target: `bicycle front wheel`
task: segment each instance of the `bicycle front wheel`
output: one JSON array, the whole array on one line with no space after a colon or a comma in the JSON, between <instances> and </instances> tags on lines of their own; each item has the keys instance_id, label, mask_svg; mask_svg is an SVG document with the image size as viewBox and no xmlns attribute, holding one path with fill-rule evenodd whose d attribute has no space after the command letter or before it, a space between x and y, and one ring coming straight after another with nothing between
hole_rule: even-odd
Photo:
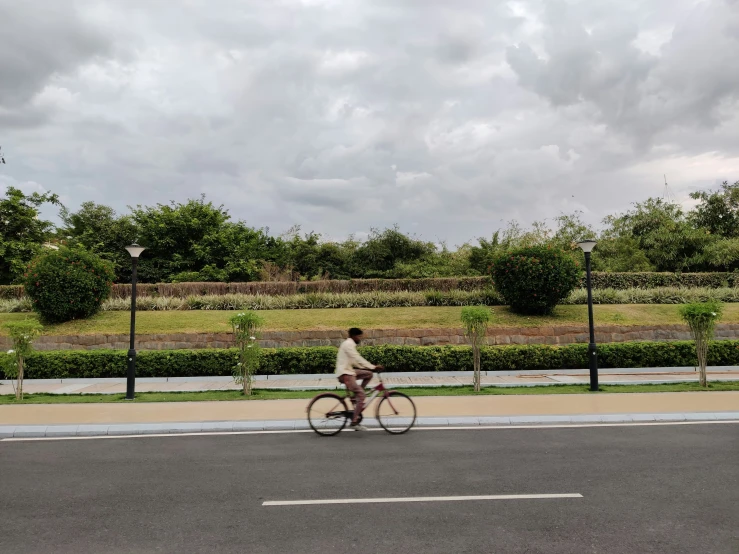
<instances>
[{"instance_id":1,"label":"bicycle front wheel","mask_svg":"<svg viewBox=\"0 0 739 554\"><path fill-rule=\"evenodd\" d=\"M325 436L332 436L338 434L346 425L348 420L347 417L348 412L344 398L336 394L330 393L325 393L317 396L311 401L308 407L308 421L311 428L320 435Z\"/></svg>"},{"instance_id":2,"label":"bicycle front wheel","mask_svg":"<svg viewBox=\"0 0 739 554\"><path fill-rule=\"evenodd\" d=\"M377 409L376 416L381 427L386 431L392 434L402 434L408 431L414 425L416 418L416 408L411 398L404 394L396 391L392 391L379 402Z\"/></svg>"}]
</instances>

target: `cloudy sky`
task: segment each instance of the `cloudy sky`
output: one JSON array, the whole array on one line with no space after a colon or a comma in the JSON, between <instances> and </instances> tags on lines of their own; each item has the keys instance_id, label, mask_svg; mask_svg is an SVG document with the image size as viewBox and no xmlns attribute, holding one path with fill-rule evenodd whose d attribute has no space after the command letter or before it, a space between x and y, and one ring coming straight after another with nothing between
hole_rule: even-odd
<instances>
[{"instance_id":1,"label":"cloudy sky","mask_svg":"<svg viewBox=\"0 0 739 554\"><path fill-rule=\"evenodd\" d=\"M233 216L278 234L294 224L337 238L395 224L428 240L448 239L451 245L489 234L510 219L528 222L582 209L592 223L634 202L663 193L663 173L679 200L695 189L739 179L739 0L534 0L530 1L450 0L0 0L0 144L8 165L0 165L0 185L57 192L70 209L89 199L126 211L126 205L178 201L201 195L229 208Z\"/></svg>"}]
</instances>

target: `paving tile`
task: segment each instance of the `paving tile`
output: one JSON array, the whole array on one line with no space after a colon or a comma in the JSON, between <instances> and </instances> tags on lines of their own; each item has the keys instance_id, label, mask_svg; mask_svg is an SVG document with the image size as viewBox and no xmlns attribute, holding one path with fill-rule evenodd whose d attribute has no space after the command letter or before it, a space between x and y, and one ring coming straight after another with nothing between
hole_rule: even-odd
<instances>
[{"instance_id":1,"label":"paving tile","mask_svg":"<svg viewBox=\"0 0 739 554\"><path fill-rule=\"evenodd\" d=\"M9 438L14 436L14 431L15 433L16 426L0 426L0 438Z\"/></svg>"},{"instance_id":2,"label":"paving tile","mask_svg":"<svg viewBox=\"0 0 739 554\"><path fill-rule=\"evenodd\" d=\"M601 421L608 423L608 422L612 423L633 422L634 420L632 414L605 414L601 416Z\"/></svg>"},{"instance_id":3,"label":"paving tile","mask_svg":"<svg viewBox=\"0 0 739 554\"><path fill-rule=\"evenodd\" d=\"M448 426L462 426L460 425L469 426L478 426L479 422L477 417L452 417L447 418Z\"/></svg>"},{"instance_id":4,"label":"paving tile","mask_svg":"<svg viewBox=\"0 0 739 554\"><path fill-rule=\"evenodd\" d=\"M656 421L656 418L654 414L630 414L633 421L636 422L652 422Z\"/></svg>"},{"instance_id":5,"label":"paving tile","mask_svg":"<svg viewBox=\"0 0 739 554\"><path fill-rule=\"evenodd\" d=\"M265 421L234 421L232 427L233 431L245 431L264 430Z\"/></svg>"},{"instance_id":6,"label":"paving tile","mask_svg":"<svg viewBox=\"0 0 739 554\"><path fill-rule=\"evenodd\" d=\"M167 423L130 423L126 424L115 424L109 425L107 435L128 435L151 434L167 434L173 424Z\"/></svg>"},{"instance_id":7,"label":"paving tile","mask_svg":"<svg viewBox=\"0 0 739 554\"><path fill-rule=\"evenodd\" d=\"M109 425L105 424L84 424L78 426L77 432L77 436L94 436L107 435Z\"/></svg>"},{"instance_id":8,"label":"paving tile","mask_svg":"<svg viewBox=\"0 0 739 554\"><path fill-rule=\"evenodd\" d=\"M685 421L685 414L679 413L668 413L666 414L655 414L655 421Z\"/></svg>"},{"instance_id":9,"label":"paving tile","mask_svg":"<svg viewBox=\"0 0 739 554\"><path fill-rule=\"evenodd\" d=\"M279 421L264 421L264 430L294 430L296 424L295 420L285 420Z\"/></svg>"},{"instance_id":10,"label":"paving tile","mask_svg":"<svg viewBox=\"0 0 739 554\"><path fill-rule=\"evenodd\" d=\"M510 421L512 425L519 424L545 424L568 423L572 422L571 416L562 416L558 415L554 416L538 415L533 416L511 416Z\"/></svg>"},{"instance_id":11,"label":"paving tile","mask_svg":"<svg viewBox=\"0 0 739 554\"><path fill-rule=\"evenodd\" d=\"M212 422L202 422L202 432L216 432L233 431L233 422L225 421L216 421Z\"/></svg>"},{"instance_id":12,"label":"paving tile","mask_svg":"<svg viewBox=\"0 0 739 554\"><path fill-rule=\"evenodd\" d=\"M190 422L186 423L176 423L168 424L168 433L197 433L202 432L203 426L202 422Z\"/></svg>"},{"instance_id":13,"label":"paving tile","mask_svg":"<svg viewBox=\"0 0 739 554\"><path fill-rule=\"evenodd\" d=\"M684 415L687 421L713 421L717 419L716 414L712 413L687 413L682 415Z\"/></svg>"},{"instance_id":14,"label":"paving tile","mask_svg":"<svg viewBox=\"0 0 739 554\"><path fill-rule=\"evenodd\" d=\"M53 426L48 426L46 430L45 437L65 436L76 436L78 429L79 425L55 425Z\"/></svg>"},{"instance_id":15,"label":"paving tile","mask_svg":"<svg viewBox=\"0 0 739 554\"><path fill-rule=\"evenodd\" d=\"M47 426L16 426L13 436L16 437L30 438L35 437L44 437L46 432Z\"/></svg>"},{"instance_id":16,"label":"paving tile","mask_svg":"<svg viewBox=\"0 0 739 554\"><path fill-rule=\"evenodd\" d=\"M416 423L417 426L449 426L448 418L441 418L425 417L417 418Z\"/></svg>"},{"instance_id":17,"label":"paving tile","mask_svg":"<svg viewBox=\"0 0 739 554\"><path fill-rule=\"evenodd\" d=\"M485 425L511 425L511 417L491 416L486 416L484 417L478 417L478 424L482 426Z\"/></svg>"},{"instance_id":18,"label":"paving tile","mask_svg":"<svg viewBox=\"0 0 739 554\"><path fill-rule=\"evenodd\" d=\"M576 423L597 423L602 422L601 415L597 415L593 414L594 415L576 415L570 416L571 422Z\"/></svg>"},{"instance_id":19,"label":"paving tile","mask_svg":"<svg viewBox=\"0 0 739 554\"><path fill-rule=\"evenodd\" d=\"M735 420L739 419L739 411L737 412L717 412L715 413L716 419L721 420Z\"/></svg>"}]
</instances>

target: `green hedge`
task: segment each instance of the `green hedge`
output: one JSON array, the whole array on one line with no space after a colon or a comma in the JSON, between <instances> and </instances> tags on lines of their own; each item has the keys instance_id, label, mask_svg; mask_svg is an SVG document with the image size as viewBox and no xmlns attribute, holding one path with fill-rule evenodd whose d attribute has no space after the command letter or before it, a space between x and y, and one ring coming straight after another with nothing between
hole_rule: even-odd
<instances>
[{"instance_id":1,"label":"green hedge","mask_svg":"<svg viewBox=\"0 0 739 554\"><path fill-rule=\"evenodd\" d=\"M87 378L126 377L126 351L94 350L90 351L64 351L36 352L27 359L26 377L30 379L49 378ZM231 368L236 361L236 349L204 349L200 350L150 351L140 353L137 359L137 377L151 377L223 376L231 374ZM490 371L587 368L587 344L563 346L530 345L485 347L482 351L482 370ZM463 346L433 346L423 347L384 345L361 347L362 354L373 362L385 365L392 371L418 372L423 371L453 371L472 369L472 350ZM599 346L599 364L601 368L656 367L692 366L696 364L694 344L689 341L651 342L611 343ZM263 349L264 357L260 374L325 374L334 372L336 349L331 347ZM709 365L739 365L739 341L722 340L713 342L709 350Z\"/></svg>"},{"instance_id":2,"label":"green hedge","mask_svg":"<svg viewBox=\"0 0 739 554\"><path fill-rule=\"evenodd\" d=\"M139 284L137 291L139 298L154 297L164 297L187 298L193 296L237 294L277 296L299 294L324 293L411 292L432 290L451 291L476 291L490 288L491 280L487 277L461 277L441 279L360 279L348 281L325 281L250 283L187 283L165 284ZM714 288L739 286L739 273L723 273L719 272L703 273L614 273L594 272L592 276L594 289L612 289L623 290L633 288L649 289L663 287L699 287ZM14 285L0 285L0 299L17 299L24 296L23 287ZM115 284L112 293L112 298L130 298L130 285ZM585 287L584 278L579 286Z\"/></svg>"},{"instance_id":3,"label":"green hedge","mask_svg":"<svg viewBox=\"0 0 739 554\"><path fill-rule=\"evenodd\" d=\"M662 287L704 287L709 288L732 287L739 285L739 273L724 273L718 272L696 273L665 273L645 272L623 273L608 273L594 272L592 276L593 288L598 289L610 288L620 290L633 288L650 289Z\"/></svg>"}]
</instances>

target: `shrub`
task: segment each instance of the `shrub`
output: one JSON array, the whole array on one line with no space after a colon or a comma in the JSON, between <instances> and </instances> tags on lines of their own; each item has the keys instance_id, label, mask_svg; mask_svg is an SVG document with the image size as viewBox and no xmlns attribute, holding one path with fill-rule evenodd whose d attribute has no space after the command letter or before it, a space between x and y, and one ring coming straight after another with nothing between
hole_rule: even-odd
<instances>
[{"instance_id":1,"label":"shrub","mask_svg":"<svg viewBox=\"0 0 739 554\"><path fill-rule=\"evenodd\" d=\"M551 313L554 307L568 297L581 280L581 272L577 263L563 251L543 246L536 246L514 250L499 257L493 262L492 273L494 285L514 312L535 315L543 315Z\"/></svg>"},{"instance_id":2,"label":"shrub","mask_svg":"<svg viewBox=\"0 0 739 554\"><path fill-rule=\"evenodd\" d=\"M92 350L88 351L48 351L31 353L26 360L26 378L89 378L126 377L126 352L122 350ZM481 348L481 371L496 371L558 369L579 369L588 367L587 343L562 346L535 345L505 346L489 346ZM199 350L143 351L137 357L137 376L146 377L232 376L232 367L238 362L238 349L203 349ZM387 367L389 371L417 372L422 371L460 371L469 368L473 361L472 349L464 346L409 346L382 345L359 347L360 354ZM599 367L604 368L659 367L677 367L696 366L696 348L691 340L670 342L646 342L599 344ZM297 348L263 349L258 375L285 375L306 373L321 374L333 373L337 349L332 347L305 347ZM707 364L726 366L739 365L739 341L731 340L711 341L708 348Z\"/></svg>"},{"instance_id":3,"label":"shrub","mask_svg":"<svg viewBox=\"0 0 739 554\"><path fill-rule=\"evenodd\" d=\"M33 304L33 308L46 323L58 323L74 319L90 317L98 312L102 304L110 294L113 276L113 270L110 263L83 249L74 249L62 248L56 251L51 250L34 259L29 265L24 276L24 287Z\"/></svg>"},{"instance_id":4,"label":"shrub","mask_svg":"<svg viewBox=\"0 0 739 554\"><path fill-rule=\"evenodd\" d=\"M237 346L239 360L234 367L234 381L243 385L243 394L249 396L252 392L252 377L257 372L261 360L260 347L257 341L260 329L264 324L263 318L251 311L246 311L230 317L229 322L232 326Z\"/></svg>"}]
</instances>

